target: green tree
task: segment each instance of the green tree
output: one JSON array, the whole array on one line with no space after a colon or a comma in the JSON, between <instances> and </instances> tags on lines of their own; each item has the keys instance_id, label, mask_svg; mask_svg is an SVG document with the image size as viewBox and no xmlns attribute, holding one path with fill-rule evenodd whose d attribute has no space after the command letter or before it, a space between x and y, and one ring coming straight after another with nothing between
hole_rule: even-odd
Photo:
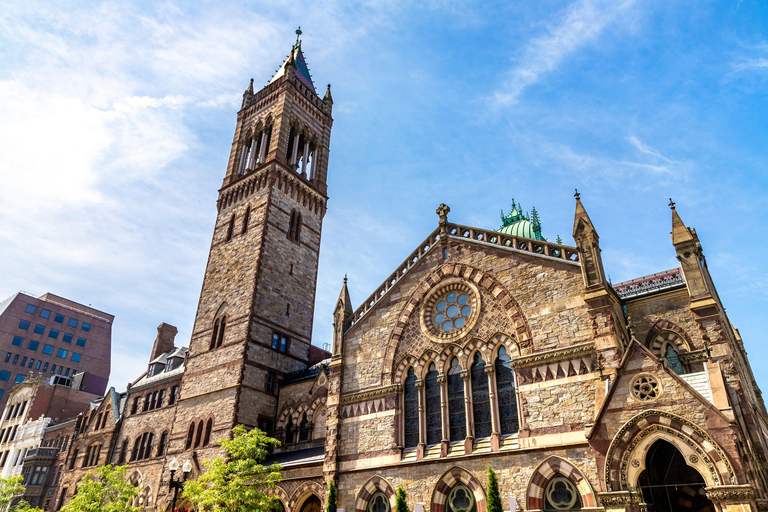
<instances>
[{"instance_id":1,"label":"green tree","mask_svg":"<svg viewBox=\"0 0 768 512\"><path fill-rule=\"evenodd\" d=\"M25 488L22 484L23 480L23 476L13 476L15 477L0 478L0 511L7 512L43 512L38 508L32 508L26 501L18 499L25 493Z\"/></svg>"},{"instance_id":2,"label":"green tree","mask_svg":"<svg viewBox=\"0 0 768 512\"><path fill-rule=\"evenodd\" d=\"M406 491L400 484L397 489L396 502L396 512L409 512L406 501Z\"/></svg>"},{"instance_id":3,"label":"green tree","mask_svg":"<svg viewBox=\"0 0 768 512\"><path fill-rule=\"evenodd\" d=\"M335 482L331 479L329 482L329 491L327 501L327 505L326 512L337 512L337 491Z\"/></svg>"},{"instance_id":4,"label":"green tree","mask_svg":"<svg viewBox=\"0 0 768 512\"><path fill-rule=\"evenodd\" d=\"M278 440L269 437L262 431L255 428L249 431L242 424L233 428L233 439L218 440L226 456L203 461L206 471L198 479L185 482L182 497L193 503L198 511L223 512L254 512L267 510L276 504L277 496L267 494L266 490L273 488L281 480L280 465L263 466L261 462L267 457L269 447L281 445Z\"/></svg>"},{"instance_id":5,"label":"green tree","mask_svg":"<svg viewBox=\"0 0 768 512\"><path fill-rule=\"evenodd\" d=\"M68 512L139 512L139 508L131 506L132 501L139 493L139 489L127 481L125 476L128 466L115 466L111 464L99 468L86 474L78 486L76 494L72 499L62 510Z\"/></svg>"},{"instance_id":6,"label":"green tree","mask_svg":"<svg viewBox=\"0 0 768 512\"><path fill-rule=\"evenodd\" d=\"M487 512L503 512L502 503L500 496L497 476L489 464L487 468L488 488L488 501Z\"/></svg>"}]
</instances>

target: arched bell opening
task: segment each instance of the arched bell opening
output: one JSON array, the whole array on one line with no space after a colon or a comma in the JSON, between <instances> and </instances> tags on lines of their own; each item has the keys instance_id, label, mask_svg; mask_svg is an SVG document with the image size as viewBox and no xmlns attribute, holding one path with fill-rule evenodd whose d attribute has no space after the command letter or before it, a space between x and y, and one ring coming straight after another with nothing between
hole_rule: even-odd
<instances>
[{"instance_id":1,"label":"arched bell opening","mask_svg":"<svg viewBox=\"0 0 768 512\"><path fill-rule=\"evenodd\" d=\"M687 462L684 455L672 444L662 439L657 439L648 450L645 461L645 468L638 478L638 486L645 502L655 512L715 512L715 505L707 498L704 490L707 484L701 474Z\"/></svg>"}]
</instances>

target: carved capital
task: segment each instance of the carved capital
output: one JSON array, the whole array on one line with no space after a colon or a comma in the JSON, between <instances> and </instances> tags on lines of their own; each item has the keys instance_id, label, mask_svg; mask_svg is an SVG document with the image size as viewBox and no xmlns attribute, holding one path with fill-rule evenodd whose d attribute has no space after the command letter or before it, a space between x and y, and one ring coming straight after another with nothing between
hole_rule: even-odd
<instances>
[{"instance_id":1,"label":"carved capital","mask_svg":"<svg viewBox=\"0 0 768 512\"><path fill-rule=\"evenodd\" d=\"M753 488L749 485L726 485L722 486L705 487L706 497L715 502L742 502L753 501L755 498L755 493Z\"/></svg>"},{"instance_id":2,"label":"carved capital","mask_svg":"<svg viewBox=\"0 0 768 512\"><path fill-rule=\"evenodd\" d=\"M425 385L425 383L423 379L417 379L415 382L415 387L418 389L423 389Z\"/></svg>"},{"instance_id":3,"label":"carved capital","mask_svg":"<svg viewBox=\"0 0 768 512\"><path fill-rule=\"evenodd\" d=\"M469 370L465 370L467 369L460 371L460 376L464 381L469 380L470 374Z\"/></svg>"},{"instance_id":4,"label":"carved capital","mask_svg":"<svg viewBox=\"0 0 768 512\"><path fill-rule=\"evenodd\" d=\"M493 365L487 365L484 367L484 371L485 373L490 375L495 373L495 366Z\"/></svg>"},{"instance_id":5,"label":"carved capital","mask_svg":"<svg viewBox=\"0 0 768 512\"><path fill-rule=\"evenodd\" d=\"M626 506L639 505L642 501L642 497L638 492L624 491L616 491L614 492L603 492L599 494L599 498L602 505L606 507L611 506Z\"/></svg>"}]
</instances>

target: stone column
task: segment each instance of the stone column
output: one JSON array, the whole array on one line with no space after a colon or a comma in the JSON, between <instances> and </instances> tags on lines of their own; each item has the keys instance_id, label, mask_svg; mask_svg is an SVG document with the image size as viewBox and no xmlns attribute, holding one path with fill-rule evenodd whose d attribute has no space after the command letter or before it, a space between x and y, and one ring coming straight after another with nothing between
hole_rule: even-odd
<instances>
[{"instance_id":1,"label":"stone column","mask_svg":"<svg viewBox=\"0 0 768 512\"><path fill-rule=\"evenodd\" d=\"M305 177L306 177L306 170L307 162L309 154L309 142L305 142L303 150L302 161L301 175Z\"/></svg>"},{"instance_id":2,"label":"stone column","mask_svg":"<svg viewBox=\"0 0 768 512\"><path fill-rule=\"evenodd\" d=\"M300 136L298 133L296 136L295 134L293 145L291 159L290 164L292 165L296 165L297 159L298 143L299 145Z\"/></svg>"},{"instance_id":3,"label":"stone column","mask_svg":"<svg viewBox=\"0 0 768 512\"><path fill-rule=\"evenodd\" d=\"M449 423L449 419L447 403L448 402L447 383L446 377L442 372L437 376L437 381L440 385L441 397L441 422L442 432L441 451L440 456L443 457L447 456L450 442Z\"/></svg>"},{"instance_id":4,"label":"stone column","mask_svg":"<svg viewBox=\"0 0 768 512\"><path fill-rule=\"evenodd\" d=\"M487 364L484 369L488 380L489 398L490 404L492 425L491 448L492 451L498 451L500 447L500 418L495 375L495 366L492 364Z\"/></svg>"},{"instance_id":5,"label":"stone column","mask_svg":"<svg viewBox=\"0 0 768 512\"><path fill-rule=\"evenodd\" d=\"M424 388L425 384L423 379L417 379L415 385L418 391L419 429L419 442L417 448L417 460L422 460L424 456L426 445L426 416L425 403Z\"/></svg>"},{"instance_id":6,"label":"stone column","mask_svg":"<svg viewBox=\"0 0 768 512\"><path fill-rule=\"evenodd\" d=\"M317 151L318 153L317 148L313 149L311 153L312 157L312 163L310 173L310 180L314 179L316 174L315 175L316 171Z\"/></svg>"},{"instance_id":7,"label":"stone column","mask_svg":"<svg viewBox=\"0 0 768 512\"><path fill-rule=\"evenodd\" d=\"M246 161L247 153L248 153L246 144L242 143L241 145L240 143L241 153L237 173L241 175L244 174L244 169Z\"/></svg>"},{"instance_id":8,"label":"stone column","mask_svg":"<svg viewBox=\"0 0 768 512\"><path fill-rule=\"evenodd\" d=\"M463 381L464 389L465 416L466 430L466 435L464 445L465 454L471 454L473 450L474 436L473 413L473 409L470 374L469 370L465 369L461 371L460 375Z\"/></svg>"},{"instance_id":9,"label":"stone column","mask_svg":"<svg viewBox=\"0 0 768 512\"><path fill-rule=\"evenodd\" d=\"M256 149L257 142L254 137L251 141L249 155L246 170L250 170L254 169L255 165Z\"/></svg>"},{"instance_id":10,"label":"stone column","mask_svg":"<svg viewBox=\"0 0 768 512\"><path fill-rule=\"evenodd\" d=\"M260 164L265 162L266 153L268 148L267 147L268 144L266 127L265 129L261 134L261 138L260 149L257 162Z\"/></svg>"}]
</instances>

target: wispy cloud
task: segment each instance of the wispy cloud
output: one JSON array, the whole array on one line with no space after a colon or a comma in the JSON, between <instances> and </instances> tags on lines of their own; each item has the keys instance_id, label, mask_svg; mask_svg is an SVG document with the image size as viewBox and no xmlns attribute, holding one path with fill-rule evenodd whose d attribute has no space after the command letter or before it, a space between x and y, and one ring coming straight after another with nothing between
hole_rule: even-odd
<instances>
[{"instance_id":1,"label":"wispy cloud","mask_svg":"<svg viewBox=\"0 0 768 512\"><path fill-rule=\"evenodd\" d=\"M768 42L764 42L756 45L747 46L745 49L746 55L742 55L733 62L731 66L733 72L737 73L742 72L768 72Z\"/></svg>"},{"instance_id":2,"label":"wispy cloud","mask_svg":"<svg viewBox=\"0 0 768 512\"><path fill-rule=\"evenodd\" d=\"M577 0L552 22L545 35L532 40L526 47L516 66L510 72L505 85L493 95L497 105L507 105L516 103L526 88L539 81L543 76L557 68L565 58L587 45L595 41L609 25L632 20L628 15L636 0L603 1L599 0Z\"/></svg>"}]
</instances>

